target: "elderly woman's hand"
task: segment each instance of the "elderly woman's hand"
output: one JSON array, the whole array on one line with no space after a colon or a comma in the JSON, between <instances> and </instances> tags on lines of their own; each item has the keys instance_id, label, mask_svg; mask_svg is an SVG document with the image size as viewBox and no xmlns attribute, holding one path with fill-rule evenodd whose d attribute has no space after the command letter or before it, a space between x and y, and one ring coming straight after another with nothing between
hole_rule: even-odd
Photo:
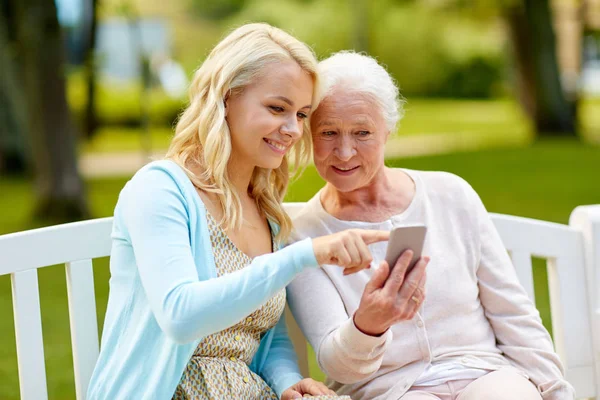
<instances>
[{"instance_id":1,"label":"elderly woman's hand","mask_svg":"<svg viewBox=\"0 0 600 400\"><path fill-rule=\"evenodd\" d=\"M411 272L405 274L413 254L412 250L407 250L401 255L391 273L387 262L383 261L379 267L365 287L360 304L354 315L354 324L359 330L368 335L377 336L382 334L394 324L401 321L412 319L420 307L425 297L426 267L429 261L429 257L421 257Z\"/></svg>"},{"instance_id":2,"label":"elderly woman's hand","mask_svg":"<svg viewBox=\"0 0 600 400\"><path fill-rule=\"evenodd\" d=\"M317 260L320 265L327 264L331 264L338 265L345 268L344 273L346 275L354 273L369 267L373 259L367 245L377 242L389 240L390 231L376 230L350 229L333 234L312 239L313 249Z\"/></svg>"}]
</instances>

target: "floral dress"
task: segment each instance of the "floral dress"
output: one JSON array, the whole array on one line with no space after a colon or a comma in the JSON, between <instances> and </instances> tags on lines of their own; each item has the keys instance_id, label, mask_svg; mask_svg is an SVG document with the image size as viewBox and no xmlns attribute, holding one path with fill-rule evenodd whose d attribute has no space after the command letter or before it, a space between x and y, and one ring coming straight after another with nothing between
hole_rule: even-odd
<instances>
[{"instance_id":1,"label":"floral dress","mask_svg":"<svg viewBox=\"0 0 600 400\"><path fill-rule=\"evenodd\" d=\"M189 362L174 395L172 400L215 400L228 399L251 400L278 400L277 395L262 378L250 370L249 365L259 347L262 335L277 324L284 310L286 299L284 288L258 309L234 326L208 336L201 340ZM220 276L240 270L250 264L251 258L239 250L211 216L207 213L207 218L217 273ZM312 399L341 399L334 396L319 396Z\"/></svg>"}]
</instances>

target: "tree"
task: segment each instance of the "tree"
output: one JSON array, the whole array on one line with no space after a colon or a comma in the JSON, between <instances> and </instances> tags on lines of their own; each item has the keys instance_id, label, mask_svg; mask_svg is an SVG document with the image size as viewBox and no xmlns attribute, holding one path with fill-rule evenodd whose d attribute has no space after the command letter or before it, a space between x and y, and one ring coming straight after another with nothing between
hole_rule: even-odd
<instances>
[{"instance_id":1,"label":"tree","mask_svg":"<svg viewBox=\"0 0 600 400\"><path fill-rule=\"evenodd\" d=\"M537 132L541 136L571 136L576 135L576 99L568 99L561 82L556 53L556 41L552 23L552 16L549 0L523 0L522 4L518 4L507 8L506 12L514 55L518 96L524 110L533 122Z\"/></svg>"},{"instance_id":2,"label":"tree","mask_svg":"<svg viewBox=\"0 0 600 400\"><path fill-rule=\"evenodd\" d=\"M444 7L472 12L474 18L501 15L507 22L514 61L515 85L517 96L526 115L530 118L539 136L576 136L577 100L573 94L569 96L563 88L556 53L556 40L553 25L552 4L551 0L448 0L439 4ZM418 0L391 0L398 4Z\"/></svg>"},{"instance_id":3,"label":"tree","mask_svg":"<svg viewBox=\"0 0 600 400\"><path fill-rule=\"evenodd\" d=\"M366 0L350 0L350 6L352 10L353 26L353 36L354 50L360 52L369 52L369 12Z\"/></svg>"},{"instance_id":4,"label":"tree","mask_svg":"<svg viewBox=\"0 0 600 400\"><path fill-rule=\"evenodd\" d=\"M84 186L77 167L75 127L71 119L66 98L63 40L54 0L11 0L15 11L16 39L18 44L20 67L22 73L23 91L25 95L28 145L30 149L32 167L34 172L37 203L35 213L36 218L62 221L80 219L88 216L89 212L84 194Z\"/></svg>"},{"instance_id":5,"label":"tree","mask_svg":"<svg viewBox=\"0 0 600 400\"><path fill-rule=\"evenodd\" d=\"M98 15L98 0L90 0L85 1L87 18L85 23L86 27L86 32L85 67L87 78L87 101L84 120L84 135L89 139L95 135L98 125L96 110L96 85L97 81L96 64L96 39Z\"/></svg>"},{"instance_id":6,"label":"tree","mask_svg":"<svg viewBox=\"0 0 600 400\"><path fill-rule=\"evenodd\" d=\"M25 133L25 100L19 84L17 53L14 45L16 33L12 22L14 10L8 0L0 0L0 173L23 174L26 168L26 155L23 137Z\"/></svg>"}]
</instances>

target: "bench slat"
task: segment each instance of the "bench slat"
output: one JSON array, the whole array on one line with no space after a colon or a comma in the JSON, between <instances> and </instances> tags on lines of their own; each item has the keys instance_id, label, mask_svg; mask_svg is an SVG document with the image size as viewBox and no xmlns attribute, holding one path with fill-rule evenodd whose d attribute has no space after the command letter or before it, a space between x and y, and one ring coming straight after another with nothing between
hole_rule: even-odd
<instances>
[{"instance_id":1,"label":"bench slat","mask_svg":"<svg viewBox=\"0 0 600 400\"><path fill-rule=\"evenodd\" d=\"M43 400L48 398L47 391L42 330L37 270L34 269L11 274L12 292L14 314L20 388L21 400Z\"/></svg>"},{"instance_id":2,"label":"bench slat","mask_svg":"<svg viewBox=\"0 0 600 400\"><path fill-rule=\"evenodd\" d=\"M577 255L574 254L570 257L563 257L558 259L548 258L548 276L550 291L550 301L555 348L565 367L567 376L579 394L585 387L580 387L579 379L574 379L578 374L574 372L579 370L584 366L593 366L593 354L590 330L590 316L585 287L580 286L586 284L582 265L581 254Z\"/></svg>"},{"instance_id":3,"label":"bench slat","mask_svg":"<svg viewBox=\"0 0 600 400\"><path fill-rule=\"evenodd\" d=\"M84 221L42 228L0 236L0 254L3 260L15 260L15 263L0 263L0 275L8 274L21 271L79 260L103 257L110 255L111 243L112 218L103 218L101 219Z\"/></svg>"},{"instance_id":4,"label":"bench slat","mask_svg":"<svg viewBox=\"0 0 600 400\"><path fill-rule=\"evenodd\" d=\"M565 378L576 390L576 399L596 399L596 391L594 381L594 373L595 375L594 367L590 365L586 365L587 366L569 368L569 369L565 371Z\"/></svg>"},{"instance_id":5,"label":"bench slat","mask_svg":"<svg viewBox=\"0 0 600 400\"><path fill-rule=\"evenodd\" d=\"M543 258L552 257L558 258L563 256L572 254L573 249L581 245L582 237L581 233L573 228L566 225L520 217L490 213L495 226L501 237L506 248L512 250L523 250L534 256Z\"/></svg>"},{"instance_id":6,"label":"bench slat","mask_svg":"<svg viewBox=\"0 0 600 400\"><path fill-rule=\"evenodd\" d=\"M85 399L89 382L99 353L98 335L96 309L92 260L81 260L66 264L66 271L68 300L73 357L76 392L77 400Z\"/></svg>"}]
</instances>

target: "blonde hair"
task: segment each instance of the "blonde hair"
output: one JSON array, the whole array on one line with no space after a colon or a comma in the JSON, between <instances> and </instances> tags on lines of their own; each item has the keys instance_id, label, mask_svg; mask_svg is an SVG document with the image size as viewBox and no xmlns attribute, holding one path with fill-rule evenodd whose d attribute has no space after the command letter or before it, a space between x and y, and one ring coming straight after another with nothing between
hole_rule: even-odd
<instances>
[{"instance_id":1,"label":"blonde hair","mask_svg":"<svg viewBox=\"0 0 600 400\"><path fill-rule=\"evenodd\" d=\"M181 166L195 186L204 191L217 194L223 217L220 223L225 229L242 227L243 218L240 197L231 183L227 168L232 148L229 128L225 119L225 96L236 94L261 77L265 66L284 61L294 61L313 78L313 111L318 103L317 92L318 82L316 57L309 47L284 31L263 23L253 23L237 28L219 42L196 72L189 90L190 103L180 117L166 157ZM288 237L292 226L291 219L284 211L282 203L288 185L290 172L290 161L287 153L278 169L256 168L251 179L249 190L259 209L269 220L278 224L280 228L275 239L280 243ZM309 123L305 120L302 137L290 151L294 164L291 172L295 173L310 160L312 147ZM189 168L197 164L203 171L197 177Z\"/></svg>"}]
</instances>

